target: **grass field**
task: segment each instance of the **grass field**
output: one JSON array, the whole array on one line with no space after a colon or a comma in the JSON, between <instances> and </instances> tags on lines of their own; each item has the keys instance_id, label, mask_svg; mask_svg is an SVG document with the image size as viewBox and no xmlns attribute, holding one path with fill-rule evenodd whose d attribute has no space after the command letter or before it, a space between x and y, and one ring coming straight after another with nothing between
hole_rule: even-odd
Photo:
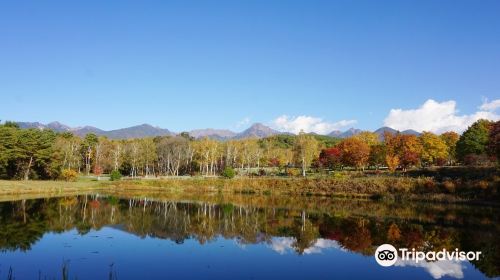
<instances>
[{"instance_id":1,"label":"grass field","mask_svg":"<svg viewBox=\"0 0 500 280\"><path fill-rule=\"evenodd\" d=\"M149 179L112 181L98 181L87 178L80 179L76 182L52 181L10 181L0 180L0 200L7 200L12 198L27 197L57 196L75 194L81 194L96 191L104 191L125 194L151 193L171 195L195 195L217 193L238 194L275 195L339 197L365 198L391 200L412 200L450 202L475 202L488 201L494 203L498 203L496 182L489 182L486 189L483 185L468 184L454 185L451 189L450 182L440 183L429 177L398 177L381 175L381 176L335 178L331 177L315 178L243 177L231 179L194 177L190 178Z\"/></svg>"},{"instance_id":2,"label":"grass field","mask_svg":"<svg viewBox=\"0 0 500 280\"><path fill-rule=\"evenodd\" d=\"M40 194L49 195L81 193L99 189L103 187L101 183L96 181L76 182L50 181L24 181L4 180L0 180L0 199L17 195L34 194Z\"/></svg>"}]
</instances>

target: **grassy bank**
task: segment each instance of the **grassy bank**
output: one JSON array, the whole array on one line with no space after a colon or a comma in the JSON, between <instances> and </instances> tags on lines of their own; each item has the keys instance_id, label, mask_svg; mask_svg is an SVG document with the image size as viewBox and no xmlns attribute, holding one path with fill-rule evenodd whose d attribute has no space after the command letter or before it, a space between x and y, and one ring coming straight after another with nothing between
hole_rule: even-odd
<instances>
[{"instance_id":1,"label":"grassy bank","mask_svg":"<svg viewBox=\"0 0 500 280\"><path fill-rule=\"evenodd\" d=\"M366 198L388 200L410 200L452 202L481 202L498 203L500 200L498 195L500 182L500 177L492 176L478 180L469 180L446 178L422 177L381 175L373 176L357 176L303 178L259 177L252 178L244 177L230 179L218 178L205 178L197 177L180 179L176 178L150 180L144 179L140 180L106 181L87 181L73 182L51 181L0 181L0 197L33 194L45 194L49 195L74 194L96 191L103 191L139 193L143 191L173 194L189 194L214 193L305 196L345 197Z\"/></svg>"},{"instance_id":2,"label":"grassy bank","mask_svg":"<svg viewBox=\"0 0 500 280\"><path fill-rule=\"evenodd\" d=\"M476 202L485 201L498 202L498 181L485 181L479 184L470 182L448 181L439 182L430 177L420 177L416 178L408 177L380 176L366 176L364 177L356 177L334 178L329 177L319 178L272 178L268 177L224 179L220 178L195 178L188 180L180 179L128 181L110 182L109 185L116 189L134 191L149 190L190 193L196 193L203 192L207 193L214 192L245 194L275 195L348 197L395 200L417 200L451 202Z\"/></svg>"},{"instance_id":3,"label":"grassy bank","mask_svg":"<svg viewBox=\"0 0 500 280\"><path fill-rule=\"evenodd\" d=\"M6 199L15 198L16 196L31 197L35 197L41 194L45 196L56 196L70 194L81 194L83 193L101 189L104 187L101 183L96 181L76 182L50 181L24 181L0 180L0 202Z\"/></svg>"}]
</instances>

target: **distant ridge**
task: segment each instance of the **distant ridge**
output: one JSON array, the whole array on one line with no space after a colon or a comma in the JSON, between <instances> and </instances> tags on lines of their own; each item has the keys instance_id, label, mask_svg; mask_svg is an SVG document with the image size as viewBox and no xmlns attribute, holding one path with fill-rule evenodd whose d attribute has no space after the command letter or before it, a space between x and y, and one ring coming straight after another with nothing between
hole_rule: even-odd
<instances>
[{"instance_id":1,"label":"distant ridge","mask_svg":"<svg viewBox=\"0 0 500 280\"><path fill-rule=\"evenodd\" d=\"M144 137L165 136L171 136L176 135L167 129L164 129L147 124L143 124L135 126L115 130L107 131L103 135L113 139L121 139L140 138Z\"/></svg>"},{"instance_id":2,"label":"distant ridge","mask_svg":"<svg viewBox=\"0 0 500 280\"><path fill-rule=\"evenodd\" d=\"M339 137L342 138L346 138L354 136L362 132L362 130L353 128L351 128L347 130L341 134L340 135Z\"/></svg>"},{"instance_id":3,"label":"distant ridge","mask_svg":"<svg viewBox=\"0 0 500 280\"><path fill-rule=\"evenodd\" d=\"M351 137L358 134L362 132L364 130L353 128L351 128L343 132L339 130L337 130L333 131L326 136L329 136L339 138L346 138Z\"/></svg>"},{"instance_id":4,"label":"distant ridge","mask_svg":"<svg viewBox=\"0 0 500 280\"><path fill-rule=\"evenodd\" d=\"M387 131L387 133L396 134L398 131L389 127L382 127L378 129L373 132L378 135L379 140L382 141L384 140L384 135Z\"/></svg>"},{"instance_id":5,"label":"distant ridge","mask_svg":"<svg viewBox=\"0 0 500 280\"><path fill-rule=\"evenodd\" d=\"M237 135L237 133L229 130L221 129L214 129L211 128L207 129L198 129L190 131L189 132L190 136L191 136L197 139L207 137L212 139L221 140L231 139Z\"/></svg>"},{"instance_id":6,"label":"distant ridge","mask_svg":"<svg viewBox=\"0 0 500 280\"><path fill-rule=\"evenodd\" d=\"M392 128L388 127L384 127L380 128L373 132L376 133L378 136L380 141L383 141L385 132L392 133L390 134L395 134L400 133L404 135L411 135L420 136L421 134L421 133L414 130L405 130L401 132Z\"/></svg>"},{"instance_id":7,"label":"distant ridge","mask_svg":"<svg viewBox=\"0 0 500 280\"><path fill-rule=\"evenodd\" d=\"M49 129L53 130L57 132L70 132L74 134L82 137L89 133L93 133L99 136L105 136L111 139L126 139L148 137L158 136L175 135L167 129L163 129L146 124L119 129L107 131L94 127L88 126L72 128L66 125L62 124L58 122L52 122L46 125L38 122L17 122L20 128L27 129L31 128L42 129Z\"/></svg>"},{"instance_id":8,"label":"distant ridge","mask_svg":"<svg viewBox=\"0 0 500 280\"><path fill-rule=\"evenodd\" d=\"M167 129L156 127L149 124L145 124L107 131L91 126L76 127L74 128L56 121L46 124L35 122L17 122L20 128L27 129L31 128L40 129L50 129L59 132L69 132L82 137L89 133L93 133L99 136L105 136L111 139L126 139L161 136L172 136L177 134ZM198 129L189 131L189 135L197 139L207 137L212 139L221 140L253 138L263 138L280 134L286 134L293 135L292 133L277 131L261 123L255 123L247 129L239 133L224 129ZM405 130L401 132L389 127L382 127L374 131L382 141L384 137L384 132L388 132L393 134L398 133L406 135L414 135L418 136L422 133L414 130ZM347 138L361 133L364 130L351 128L345 131L336 130L331 132L327 136L339 138Z\"/></svg>"},{"instance_id":9,"label":"distant ridge","mask_svg":"<svg viewBox=\"0 0 500 280\"><path fill-rule=\"evenodd\" d=\"M27 129L31 128L40 129L50 129L59 132L69 132L82 137L89 133L93 133L99 136L105 136L111 139L127 139L160 136L172 136L176 134L167 129L165 129L146 124L139 125L120 129L106 131L95 127L88 126L72 128L59 122L52 122L48 124L43 124L39 122L17 122L20 128ZM256 123L241 133L237 133L229 130L219 129L199 129L190 131L189 134L196 138L201 138L206 137L219 140L251 138L261 138L279 134L286 134L273 129L260 123Z\"/></svg>"},{"instance_id":10,"label":"distant ridge","mask_svg":"<svg viewBox=\"0 0 500 280\"><path fill-rule=\"evenodd\" d=\"M100 136L104 136L106 133L106 131L99 129L95 127L89 126L85 126L81 128L77 128L68 130L70 132L74 133L75 135L82 136L82 137L89 133L93 133Z\"/></svg>"},{"instance_id":11,"label":"distant ridge","mask_svg":"<svg viewBox=\"0 0 500 280\"><path fill-rule=\"evenodd\" d=\"M236 139L249 138L262 138L274 135L281 134L285 134L285 133L272 129L271 128L260 123L255 123L250 127L242 132L237 134L234 138Z\"/></svg>"}]
</instances>

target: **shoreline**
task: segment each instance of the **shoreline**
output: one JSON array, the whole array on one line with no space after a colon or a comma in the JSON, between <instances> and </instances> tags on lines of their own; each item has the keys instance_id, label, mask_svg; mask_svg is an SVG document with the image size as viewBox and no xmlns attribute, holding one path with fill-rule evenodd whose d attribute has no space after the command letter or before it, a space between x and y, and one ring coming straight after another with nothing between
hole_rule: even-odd
<instances>
[{"instance_id":1,"label":"shoreline","mask_svg":"<svg viewBox=\"0 0 500 280\"><path fill-rule=\"evenodd\" d=\"M107 181L82 181L76 182L54 181L12 181L0 180L0 201L5 201L6 197L12 198L16 197L73 195L99 191L121 193L128 192L132 193L151 192L180 195L185 194L234 194L249 195L280 196L284 195L300 197L320 197L366 199L377 201L415 201L440 203L492 205L500 206L500 202L496 196L487 196L479 190L470 189L464 190L457 189L456 193L448 191L440 184L427 177L412 178L408 177L375 176L373 177L326 178L286 178L264 177L250 178L242 177L230 179L218 178L173 178Z\"/></svg>"}]
</instances>

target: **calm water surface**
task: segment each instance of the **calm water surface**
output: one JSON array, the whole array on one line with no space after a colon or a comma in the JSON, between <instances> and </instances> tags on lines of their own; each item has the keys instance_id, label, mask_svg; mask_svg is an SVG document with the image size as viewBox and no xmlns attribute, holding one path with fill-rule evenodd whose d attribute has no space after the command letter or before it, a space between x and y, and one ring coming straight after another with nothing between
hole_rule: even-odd
<instances>
[{"instance_id":1,"label":"calm water surface","mask_svg":"<svg viewBox=\"0 0 500 280\"><path fill-rule=\"evenodd\" d=\"M0 279L30 279L310 279L355 278L388 279L479 279L500 276L500 239L499 216L496 208L427 204L406 204L331 199L327 198L299 198L245 195L228 197L217 196L201 198L156 198L149 196L132 197L92 194L77 196L0 202ZM376 246L389 242L397 247L417 248L426 251L449 249L483 251L483 258L476 262L443 261L415 264L398 261L396 266L385 268L378 265L373 256Z\"/></svg>"}]
</instances>

